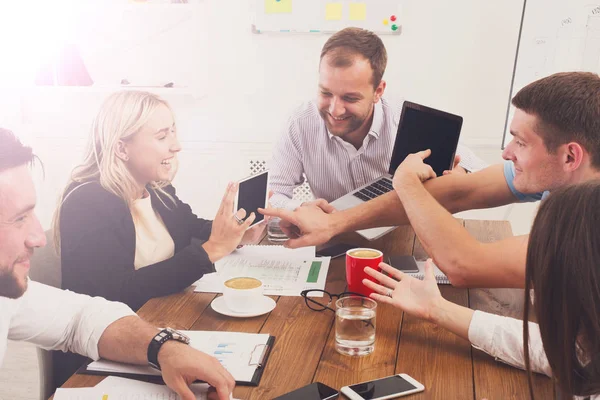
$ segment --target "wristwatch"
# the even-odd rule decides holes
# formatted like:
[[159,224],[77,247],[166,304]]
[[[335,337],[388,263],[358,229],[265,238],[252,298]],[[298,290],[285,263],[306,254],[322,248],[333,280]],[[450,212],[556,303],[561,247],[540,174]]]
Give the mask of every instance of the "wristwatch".
[[163,329],[156,335],[152,339],[148,346],[147,355],[149,365],[154,368],[159,370],[161,369],[158,360],[158,355],[159,351],[163,344],[170,340],[175,340],[182,343],[190,345],[190,338],[184,334],[174,329],[168,327]]

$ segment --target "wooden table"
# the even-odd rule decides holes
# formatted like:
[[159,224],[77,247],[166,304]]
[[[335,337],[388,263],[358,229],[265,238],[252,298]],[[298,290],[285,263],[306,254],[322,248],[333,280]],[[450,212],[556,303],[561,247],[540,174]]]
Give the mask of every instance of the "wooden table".
[[[234,396],[241,399],[269,399],[316,381],[322,382],[337,389],[346,385],[400,373],[407,373],[425,385],[425,392],[410,396],[410,399],[521,399],[529,397],[526,373],[495,361],[488,355],[471,347],[468,342],[434,325],[406,315],[389,305],[378,305],[375,350],[370,356],[351,357],[338,354],[334,348],[334,313],[311,311],[300,297],[274,297],[278,304],[270,314],[248,319],[238,319],[220,315],[209,306],[215,295],[194,292],[189,287],[185,292],[151,300],[140,309],[139,316],[158,326],[168,326],[184,330],[219,330],[270,334],[277,337],[259,387],[235,387]],[[521,318],[523,291],[512,289],[460,289],[441,284],[440,288],[444,297],[456,303],[476,309]],[[368,242],[354,233],[343,237],[344,241],[379,249],[388,254],[412,254],[418,259],[425,259],[426,255],[412,229],[406,225],[376,241]],[[470,233],[483,242],[495,241],[513,235],[508,221],[485,221],[465,220],[464,224]],[[344,257],[332,260],[325,289],[331,293],[340,293],[346,289]],[[536,399],[548,399],[555,397],[551,380],[545,376],[534,375]],[[103,377],[85,375],[73,375],[63,387],[84,387],[96,385]]]

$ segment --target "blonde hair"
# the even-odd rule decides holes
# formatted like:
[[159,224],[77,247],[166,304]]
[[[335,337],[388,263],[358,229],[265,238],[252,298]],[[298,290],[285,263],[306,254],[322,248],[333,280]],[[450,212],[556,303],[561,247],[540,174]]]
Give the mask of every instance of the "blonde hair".
[[[139,193],[139,187],[124,161],[115,155],[119,141],[130,139],[146,124],[154,111],[161,106],[165,106],[172,112],[171,108],[165,100],[152,93],[141,91],[122,91],[114,93],[107,98],[102,105],[92,124],[91,131],[91,136],[88,142],[83,163],[73,169],[68,183],[59,200],[53,219],[53,231],[56,250],[60,253],[60,220],[61,208],[68,194],[67,189],[75,183],[81,184],[92,181],[97,181],[106,190],[122,199],[129,207]],[[161,194],[170,199],[174,206],[175,200],[162,189],[171,182],[150,182],[150,189],[157,193],[160,200],[164,203]]]

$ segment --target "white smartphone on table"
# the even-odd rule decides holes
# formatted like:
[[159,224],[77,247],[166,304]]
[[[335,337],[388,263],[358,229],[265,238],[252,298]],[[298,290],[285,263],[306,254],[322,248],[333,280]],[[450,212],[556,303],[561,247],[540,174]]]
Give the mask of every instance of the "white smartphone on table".
[[423,391],[424,391],[424,386],[413,378],[406,374],[399,374],[384,378],[342,387],[340,392],[352,400],[381,400],[392,399]]
[[238,191],[235,200],[233,213],[242,208],[246,211],[246,217],[244,220],[253,212],[257,216],[250,227],[262,222],[265,216],[257,212],[258,208],[266,208],[268,204],[269,172],[265,171],[260,173],[247,177],[239,181]]

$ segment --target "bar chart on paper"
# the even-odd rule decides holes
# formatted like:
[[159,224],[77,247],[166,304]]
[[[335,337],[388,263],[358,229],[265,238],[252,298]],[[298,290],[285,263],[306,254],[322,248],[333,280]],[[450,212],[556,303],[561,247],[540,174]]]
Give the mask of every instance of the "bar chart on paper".
[[349,26],[359,27],[373,31],[380,34],[400,34],[402,17],[401,0],[255,0],[255,19],[253,30],[257,33],[272,32],[295,33],[325,33],[337,31]]

